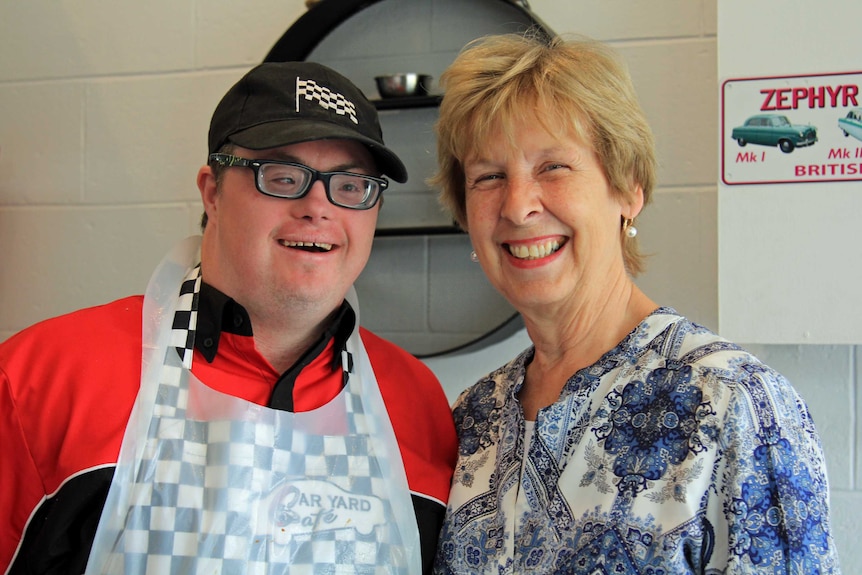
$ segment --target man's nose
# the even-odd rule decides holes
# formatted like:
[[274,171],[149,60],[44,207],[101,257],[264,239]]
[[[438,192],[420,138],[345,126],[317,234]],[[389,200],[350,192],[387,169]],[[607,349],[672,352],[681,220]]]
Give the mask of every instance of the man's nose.
[[301,199],[291,201],[295,204],[295,210],[299,213],[300,217],[307,217],[314,218],[327,216],[333,208],[337,208],[328,200],[324,180],[317,179],[312,182],[309,190]]

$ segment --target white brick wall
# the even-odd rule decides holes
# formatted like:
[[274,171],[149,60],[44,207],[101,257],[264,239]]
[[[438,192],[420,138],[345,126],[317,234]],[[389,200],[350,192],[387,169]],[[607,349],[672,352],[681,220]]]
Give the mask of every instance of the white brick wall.
[[[211,110],[227,87],[261,58],[305,8],[302,0],[158,0],[142,3],[83,0],[32,0],[5,3],[0,25],[0,340],[40,319],[144,290],[151,269],[173,242],[196,231],[200,210],[194,177],[206,153],[206,131]],[[638,224],[644,249],[655,254],[639,284],[655,299],[714,329],[716,322],[716,207],[717,153],[716,0],[585,0],[581,1],[531,0],[532,11],[559,33],[584,33],[613,43],[625,56],[657,137],[661,165],[659,190]],[[406,341],[435,340],[460,329],[472,333],[477,315],[506,313],[501,304],[475,305],[483,278],[473,275],[469,289],[439,272],[460,269],[469,276],[468,245],[456,239],[429,241],[384,239],[363,283],[363,322],[385,335]],[[852,346],[760,346],[752,350],[791,379],[807,400],[820,430],[828,458],[836,536],[846,573],[862,559],[856,538],[862,519],[862,458],[856,453],[862,442],[860,395],[862,353]],[[405,25],[368,27],[361,37],[393,44],[368,44],[378,63],[394,61],[390,54],[440,50],[435,66],[445,65],[445,10],[432,10],[428,19],[411,23],[428,35],[408,46],[398,39]],[[396,281],[415,285],[399,294],[396,307],[388,296],[375,299],[376,287]],[[405,334],[394,320],[424,322],[428,332]],[[473,13],[491,0],[470,0]],[[399,11],[409,0],[387,0]],[[469,0],[432,0],[445,5]]]

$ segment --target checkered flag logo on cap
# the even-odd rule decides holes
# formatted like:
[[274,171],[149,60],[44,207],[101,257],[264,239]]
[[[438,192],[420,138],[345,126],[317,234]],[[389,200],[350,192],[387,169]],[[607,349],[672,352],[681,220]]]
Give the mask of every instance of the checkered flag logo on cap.
[[358,124],[355,105],[341,94],[333,91],[326,87],[318,85],[314,80],[303,80],[297,77],[296,94],[296,112],[300,112],[300,103],[302,95],[306,101],[317,102],[322,108],[335,111],[339,115],[348,116],[354,124]]

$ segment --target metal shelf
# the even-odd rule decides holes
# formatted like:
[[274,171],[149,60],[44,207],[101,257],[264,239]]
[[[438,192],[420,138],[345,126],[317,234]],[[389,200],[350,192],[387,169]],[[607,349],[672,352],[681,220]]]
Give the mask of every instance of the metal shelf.
[[443,235],[463,235],[465,232],[459,227],[455,225],[449,226],[418,226],[379,228],[375,230],[375,237],[389,237],[420,236]]
[[442,95],[429,95],[427,96],[412,96],[396,97],[373,100],[372,102],[378,110],[403,109],[412,108],[438,107],[442,99]]

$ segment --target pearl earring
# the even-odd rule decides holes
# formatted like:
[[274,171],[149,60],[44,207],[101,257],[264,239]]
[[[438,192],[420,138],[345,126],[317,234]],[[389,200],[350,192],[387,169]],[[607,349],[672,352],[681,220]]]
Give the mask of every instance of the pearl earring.
[[475,263],[476,262],[480,261],[479,260],[478,256],[475,251],[471,251],[470,256],[470,260]]
[[633,224],[633,219],[624,218],[623,223],[623,228],[625,235],[629,238],[633,238],[637,236],[638,232],[637,228]]

